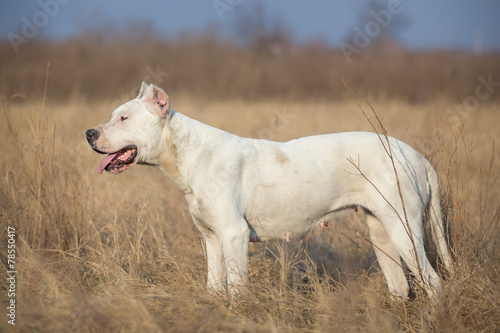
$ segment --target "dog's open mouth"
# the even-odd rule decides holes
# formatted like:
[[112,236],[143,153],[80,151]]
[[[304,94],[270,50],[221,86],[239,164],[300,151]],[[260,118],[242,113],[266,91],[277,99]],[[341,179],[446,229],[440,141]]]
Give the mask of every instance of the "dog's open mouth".
[[105,170],[112,173],[120,173],[124,171],[134,164],[137,153],[137,146],[128,146],[114,153],[108,154],[101,162],[98,170],[100,174]]

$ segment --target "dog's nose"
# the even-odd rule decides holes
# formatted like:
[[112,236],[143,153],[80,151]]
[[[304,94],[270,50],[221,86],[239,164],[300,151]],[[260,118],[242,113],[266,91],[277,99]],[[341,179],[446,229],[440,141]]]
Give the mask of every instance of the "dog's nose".
[[86,131],[86,136],[87,140],[89,143],[94,142],[97,140],[100,134],[101,133],[97,130],[93,128]]

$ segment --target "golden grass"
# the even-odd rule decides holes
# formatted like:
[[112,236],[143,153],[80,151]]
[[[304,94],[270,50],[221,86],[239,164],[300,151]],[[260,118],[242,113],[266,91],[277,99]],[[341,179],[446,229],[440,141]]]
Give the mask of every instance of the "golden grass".
[[[500,188],[496,181],[500,171],[498,143],[500,116],[496,104],[483,104],[464,118],[445,121],[442,115],[453,105],[447,101],[415,106],[395,100],[373,102],[389,134],[428,154],[440,177],[444,216],[448,229],[455,270],[445,276],[444,291],[434,305],[417,289],[412,301],[402,302],[390,298],[383,276],[378,267],[359,213],[349,212],[339,216],[325,231],[316,230],[302,241],[291,244],[274,243],[251,244],[250,291],[240,298],[213,295],[205,289],[206,267],[203,242],[191,221],[184,198],[159,171],[138,165],[120,175],[96,174],[100,156],[92,152],[85,141],[84,130],[108,119],[114,105],[107,102],[90,103],[76,99],[64,104],[50,104],[42,108],[42,102],[11,104],[4,98],[1,113],[0,130],[3,134],[0,162],[0,220],[2,231],[0,245],[2,260],[6,255],[6,227],[11,226],[17,229],[17,309],[16,326],[23,331],[59,332],[78,331],[95,332],[224,331],[265,332],[312,331],[317,332],[348,331],[391,332],[402,331],[417,332],[496,331],[500,328],[499,247],[500,234],[498,230]],[[242,136],[258,137],[265,128],[274,128],[273,139],[281,141],[303,136],[332,132],[372,129],[355,101],[303,103],[281,100],[253,103],[238,101],[216,103],[198,100],[193,96],[170,96],[174,109],[199,120]],[[275,115],[283,110],[292,115],[285,123]],[[0,329],[11,329],[3,314]],[[6,282],[6,270],[2,268],[1,279]],[[3,306],[9,298],[3,293]],[[435,253],[428,256],[435,262]]]

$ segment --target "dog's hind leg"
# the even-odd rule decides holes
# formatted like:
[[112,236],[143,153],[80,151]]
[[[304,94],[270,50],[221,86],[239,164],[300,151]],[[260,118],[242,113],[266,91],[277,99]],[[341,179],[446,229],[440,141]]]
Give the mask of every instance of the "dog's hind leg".
[[374,248],[377,259],[384,275],[387,281],[388,287],[390,292],[397,296],[405,298],[408,296],[409,288],[402,266],[399,253],[394,246],[391,241],[381,222],[376,217],[369,213],[366,214],[367,224],[369,228],[370,239]]
[[421,214],[417,215],[409,213],[408,220],[410,225],[408,230],[408,225],[397,216],[384,215],[384,219],[382,222],[390,240],[413,274],[420,284],[431,298],[435,297],[435,292],[439,290],[441,286],[441,280],[431,265],[426,255],[424,247],[423,238],[422,219]]

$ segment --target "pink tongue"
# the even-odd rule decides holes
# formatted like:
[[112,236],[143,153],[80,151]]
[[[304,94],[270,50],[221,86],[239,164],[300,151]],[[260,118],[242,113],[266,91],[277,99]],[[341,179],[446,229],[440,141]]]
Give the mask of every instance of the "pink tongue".
[[113,159],[119,153],[113,153],[115,154],[110,154],[104,158],[103,159],[100,164],[98,170],[99,173],[101,174],[106,167]]

